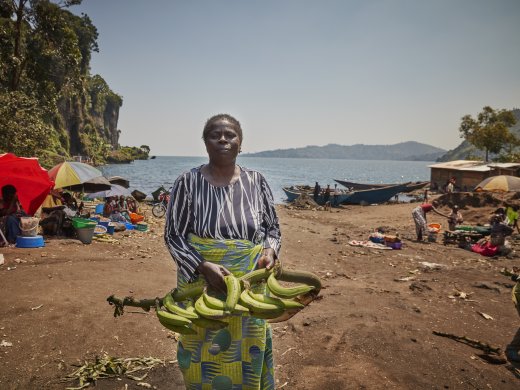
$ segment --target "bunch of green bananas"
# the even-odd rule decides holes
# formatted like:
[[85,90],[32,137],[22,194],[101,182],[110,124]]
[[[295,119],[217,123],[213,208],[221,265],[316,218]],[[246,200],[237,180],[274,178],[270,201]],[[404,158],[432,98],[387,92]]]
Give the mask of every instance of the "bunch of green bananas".
[[[202,328],[219,329],[227,326],[226,317],[233,315],[248,315],[258,318],[267,319],[271,322],[280,322],[289,319],[303,308],[318,295],[321,288],[321,283],[318,277],[310,272],[302,271],[285,271],[279,266],[271,270],[260,269],[247,274],[239,278],[232,275],[228,275],[224,277],[227,290],[225,301],[209,294],[204,279],[175,289],[167,294],[162,300],[156,300],[156,312],[161,324],[170,330],[183,334],[196,334],[192,324]],[[255,285],[260,283],[266,283],[268,294],[254,293]],[[281,286],[280,281],[299,283],[290,287]],[[182,305],[177,304],[182,301]]]

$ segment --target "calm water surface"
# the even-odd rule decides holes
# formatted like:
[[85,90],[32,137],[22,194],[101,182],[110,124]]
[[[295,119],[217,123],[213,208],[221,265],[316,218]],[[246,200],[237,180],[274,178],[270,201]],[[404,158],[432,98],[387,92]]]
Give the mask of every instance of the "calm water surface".
[[[323,188],[328,184],[334,187],[334,179],[343,179],[356,182],[377,183],[395,183],[413,181],[430,180],[430,171],[428,166],[434,162],[414,161],[383,161],[361,160],[316,159],[279,158],[238,157],[238,165],[260,171],[266,178],[272,190],[277,203],[281,203],[286,199],[281,187],[297,184],[304,184],[313,185],[317,180]],[[168,189],[181,173],[207,162],[207,157],[185,157],[163,156],[152,160],[137,160],[129,164],[112,164],[99,167],[105,176],[122,176],[130,180],[130,189],[137,189],[148,194],[162,185]]]

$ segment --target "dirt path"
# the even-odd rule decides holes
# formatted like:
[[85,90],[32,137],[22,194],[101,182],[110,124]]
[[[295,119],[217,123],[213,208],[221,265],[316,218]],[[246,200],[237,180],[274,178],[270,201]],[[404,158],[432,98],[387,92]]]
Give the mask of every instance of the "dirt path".
[[[273,325],[276,371],[279,389],[330,389],[387,388],[391,389],[444,388],[469,389],[480,388],[513,389],[520,385],[511,363],[492,364],[480,357],[482,351],[431,333],[437,331],[462,335],[504,348],[514,335],[520,322],[510,298],[511,281],[499,273],[501,268],[520,264],[517,258],[488,258],[441,243],[423,244],[404,239],[404,249],[385,251],[347,245],[350,240],[365,240],[377,226],[386,226],[389,232],[399,232],[402,237],[414,237],[409,204],[365,207],[351,206],[331,212],[290,210],[280,205],[279,210],[283,239],[282,259],[286,267],[311,270],[323,278],[322,298],[288,321]],[[175,285],[176,268],[163,244],[161,221],[155,220],[149,233],[131,232],[116,234],[118,244],[98,243],[83,245],[74,240],[49,240],[43,249],[1,248],[6,263],[0,267],[0,282],[3,292],[0,298],[0,339],[12,343],[12,347],[0,347],[0,389],[62,389],[73,384],[58,381],[75,368],[71,365],[107,352],[110,356],[133,357],[155,357],[175,362],[175,339],[151,315],[136,309],[115,320],[105,299],[111,294],[145,297],[161,296]],[[160,389],[182,389],[182,379],[175,363],[154,370],[144,381]],[[141,389],[134,380],[110,381],[98,381],[98,389]],[[485,209],[467,209],[465,215],[486,215]],[[449,298],[456,290],[469,294],[469,299]],[[421,263],[441,264],[431,269]],[[480,313],[489,315],[494,319],[485,319]],[[433,217],[432,222],[445,222]]]

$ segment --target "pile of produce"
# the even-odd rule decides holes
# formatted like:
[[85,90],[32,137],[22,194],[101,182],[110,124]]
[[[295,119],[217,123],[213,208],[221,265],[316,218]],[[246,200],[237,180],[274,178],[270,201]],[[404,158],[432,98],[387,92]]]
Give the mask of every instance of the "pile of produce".
[[[127,297],[122,300],[112,296],[107,299],[110,304],[115,305],[114,316],[122,315],[124,311],[124,306],[140,307],[147,310],[154,306],[157,316],[161,324],[170,330],[182,334],[196,334],[196,327],[215,329],[220,329],[228,326],[227,318],[234,315],[250,316],[276,322],[284,321],[292,317],[317,297],[321,288],[321,283],[318,277],[310,272],[282,270],[281,266],[277,266],[272,270],[260,269],[249,273],[239,278],[232,275],[225,276],[224,280],[227,288],[227,294],[221,299],[210,292],[205,281],[200,280],[175,289],[162,298],[136,300],[131,297]],[[290,286],[284,286],[280,282],[296,283]],[[265,295],[254,291],[266,291]]]

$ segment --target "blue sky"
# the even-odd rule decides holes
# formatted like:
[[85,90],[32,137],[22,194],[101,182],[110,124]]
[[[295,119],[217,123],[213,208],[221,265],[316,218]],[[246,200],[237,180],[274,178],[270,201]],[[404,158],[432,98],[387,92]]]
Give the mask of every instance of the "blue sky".
[[476,115],[485,105],[507,109],[520,108],[520,0],[356,0],[322,0],[318,1],[270,0],[256,1],[240,0],[83,0],[83,5],[71,8],[71,12],[88,14],[98,29],[100,52],[93,55],[91,72],[101,75],[124,100],[119,119],[122,145],[149,145],[153,155],[204,156],[205,151],[201,136],[205,120],[215,113],[225,112],[233,115],[243,124],[245,152],[328,144],[391,144],[413,140],[448,149],[456,147],[461,141],[458,130],[461,117],[466,114]]

